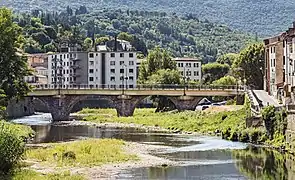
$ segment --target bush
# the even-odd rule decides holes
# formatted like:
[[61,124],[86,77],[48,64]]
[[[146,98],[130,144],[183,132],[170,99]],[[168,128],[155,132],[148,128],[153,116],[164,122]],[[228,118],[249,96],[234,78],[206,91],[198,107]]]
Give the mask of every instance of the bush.
[[21,159],[25,150],[25,142],[26,138],[28,138],[32,132],[32,130],[23,126],[17,125],[15,125],[1,121],[0,122],[0,173],[6,174],[12,170],[15,166]]

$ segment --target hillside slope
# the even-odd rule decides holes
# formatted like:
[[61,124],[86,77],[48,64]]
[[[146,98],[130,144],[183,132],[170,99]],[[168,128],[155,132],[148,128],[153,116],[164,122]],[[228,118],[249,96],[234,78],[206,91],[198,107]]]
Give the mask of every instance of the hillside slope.
[[69,8],[60,14],[39,12],[39,14],[34,13],[34,17],[29,15],[19,14],[15,19],[24,29],[24,33],[30,43],[28,52],[36,53],[48,50],[48,46],[54,42],[58,41],[58,36],[62,36],[70,41],[81,37],[79,42],[84,42],[85,35],[91,38],[95,35],[96,37],[114,36],[122,32],[126,32],[136,37],[134,44],[137,44],[138,50],[143,52],[144,49],[151,49],[157,46],[165,48],[176,57],[189,56],[198,57],[205,62],[215,61],[219,55],[232,52],[233,53],[239,52],[245,45],[254,41],[253,36],[230,29],[226,26],[213,23],[206,21],[202,21],[195,17],[189,16],[175,16],[163,13],[144,11],[104,10],[77,15],[72,14],[77,10]]
[[4,6],[12,7],[16,10],[26,11],[38,8],[42,8],[48,10],[59,10],[63,9],[68,5],[74,7],[85,5],[89,9],[114,8],[140,10],[155,10],[180,13],[192,13],[198,15],[199,18],[205,18],[211,21],[229,25],[231,27],[253,33],[253,34],[258,33],[258,35],[263,37],[275,34],[287,29],[295,18],[295,0],[217,0],[147,0],[79,0],[53,0],[49,1],[45,0],[34,0],[30,1],[24,0],[1,0],[0,5],[6,5]]

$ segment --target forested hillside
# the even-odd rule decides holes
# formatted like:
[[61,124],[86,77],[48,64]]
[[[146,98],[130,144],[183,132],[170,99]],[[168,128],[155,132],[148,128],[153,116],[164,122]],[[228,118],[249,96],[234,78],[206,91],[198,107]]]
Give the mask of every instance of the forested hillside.
[[24,0],[1,0],[0,4],[8,6],[20,11],[28,11],[37,8],[41,8],[45,10],[54,10],[58,11],[63,9],[67,6],[77,7],[84,4],[89,10],[106,8],[111,9],[126,9],[155,11],[154,10],[160,11],[182,13],[189,13],[196,14],[199,19],[207,19],[210,21],[225,24],[232,28],[242,30],[254,34],[257,32],[259,36],[263,37],[275,34],[287,29],[295,18],[295,0],[82,0],[75,1],[73,0],[53,0],[49,1],[45,0],[34,0],[30,1]]
[[202,58],[204,62],[215,61],[219,55],[231,52],[237,52],[248,43],[254,41],[253,37],[244,33],[232,30],[225,26],[212,23],[208,21],[202,21],[194,16],[185,16],[169,15],[163,12],[134,11],[114,10],[104,10],[88,13],[88,10],[83,6],[77,9],[68,8],[60,13],[51,13],[39,11],[33,11],[32,14],[20,14],[16,16],[15,20],[24,29],[24,33],[27,38],[27,42],[25,48],[28,53],[35,53],[51,51],[56,49],[56,43],[62,40],[66,40],[83,43],[86,37],[96,37],[96,42],[100,43],[111,36],[115,36],[122,32],[126,32],[133,36],[133,43],[137,49],[145,54],[146,48],[151,49],[157,46],[165,48],[175,56],[192,56]]

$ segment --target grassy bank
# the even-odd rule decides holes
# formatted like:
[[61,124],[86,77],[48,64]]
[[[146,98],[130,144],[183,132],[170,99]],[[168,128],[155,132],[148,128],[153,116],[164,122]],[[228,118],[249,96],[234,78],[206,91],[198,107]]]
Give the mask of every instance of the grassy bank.
[[54,164],[57,166],[61,166],[88,167],[97,166],[108,163],[114,163],[123,162],[131,160],[137,160],[138,158],[134,155],[130,155],[125,153],[122,149],[125,143],[123,141],[111,139],[90,139],[88,140],[73,142],[54,144],[50,144],[49,143],[50,147],[43,149],[32,149],[27,151],[26,154],[27,159],[40,161],[46,163]]
[[246,128],[246,116],[249,112],[248,107],[244,106],[241,108],[236,108],[232,111],[224,111],[220,112],[210,111],[199,111],[193,112],[189,111],[177,113],[178,112],[155,113],[153,109],[136,109],[133,117],[117,117],[116,111],[113,109],[85,109],[79,112],[81,114],[88,114],[84,119],[86,121],[98,123],[112,122],[113,123],[124,123],[128,124],[132,123],[141,125],[162,127],[174,131],[179,131],[196,132],[204,134],[213,134],[220,132],[224,139],[233,140],[231,141],[249,142],[255,144],[271,145],[276,148],[280,148],[285,146],[284,136],[280,133],[275,133],[273,137],[270,137],[266,129],[262,127],[258,128]]
[[128,124],[133,123],[142,125],[153,126],[159,126],[167,129],[193,132],[208,133],[213,133],[217,130],[225,130],[229,128],[234,129],[239,129],[245,127],[245,109],[241,109],[236,111],[221,112],[217,113],[211,112],[193,112],[189,111],[177,113],[176,112],[158,113],[154,113],[154,109],[136,109],[133,117],[117,117],[116,111],[112,109],[85,109],[78,113],[83,114],[88,114],[88,116],[84,118],[85,121],[96,122],[96,123],[113,122],[126,123]]

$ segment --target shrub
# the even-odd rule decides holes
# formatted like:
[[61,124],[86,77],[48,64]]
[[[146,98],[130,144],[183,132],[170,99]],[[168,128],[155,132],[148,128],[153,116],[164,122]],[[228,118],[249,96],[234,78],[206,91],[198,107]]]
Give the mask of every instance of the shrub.
[[15,166],[21,159],[25,149],[25,142],[26,138],[33,132],[28,128],[23,127],[25,126],[15,125],[1,121],[0,122],[0,172],[4,174],[6,174],[12,170]]

